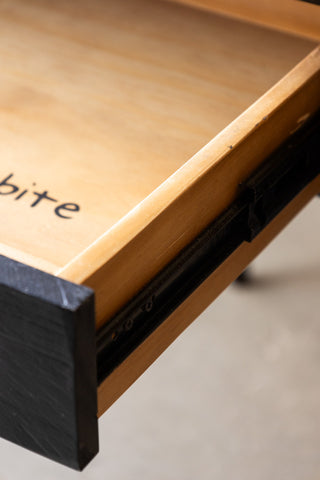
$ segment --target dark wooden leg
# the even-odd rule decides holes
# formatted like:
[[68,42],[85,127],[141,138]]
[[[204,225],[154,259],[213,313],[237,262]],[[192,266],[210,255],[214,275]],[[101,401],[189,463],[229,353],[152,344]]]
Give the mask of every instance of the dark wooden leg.
[[251,283],[252,282],[252,278],[251,273],[249,268],[245,269],[235,281],[234,283],[237,285],[241,286],[245,286]]

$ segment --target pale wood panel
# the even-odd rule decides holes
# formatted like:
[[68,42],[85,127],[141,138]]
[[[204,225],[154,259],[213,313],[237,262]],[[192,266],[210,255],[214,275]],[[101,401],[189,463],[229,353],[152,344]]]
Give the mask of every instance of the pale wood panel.
[[[0,247],[1,255],[11,258],[13,258],[17,261],[30,265],[37,265],[39,261],[39,258],[32,255],[30,255],[23,251],[0,243]],[[41,259],[41,265],[42,269],[48,273],[54,274],[58,270],[58,266],[50,262],[46,262],[45,260]]]
[[[13,257],[48,271],[58,273],[59,269],[87,248],[188,160],[196,152],[276,81],[311,49],[312,43],[250,25],[165,2],[144,0],[82,0],[66,2],[62,0],[1,0],[0,5],[0,168],[0,181],[13,172],[11,181],[21,189],[39,192],[48,191],[48,195],[62,203],[69,202],[80,204],[81,209],[72,220],[63,220],[54,214],[55,203],[45,199],[37,207],[29,208],[36,197],[30,191],[18,201],[12,195],[0,196],[1,236],[0,253],[6,254],[9,247]],[[144,224],[151,217],[142,209]],[[115,247],[111,246],[105,257],[109,257]],[[137,263],[142,253],[135,252]]]
[[261,251],[292,219],[320,189],[320,176],[315,180],[296,197],[255,239],[252,243],[243,243],[191,296],[187,300],[128,357],[119,367],[114,370],[98,388],[98,415],[101,416],[137,379],[161,354],[190,324],[230,283],[236,279],[245,268]]
[[239,184],[246,179],[253,170],[307,118],[320,107],[320,49],[318,48],[303,61],[276,85],[199,152],[155,192],[85,252],[59,273],[64,278],[93,287],[96,293],[97,328],[105,322],[138,291],[185,246],[197,235],[232,202],[238,193]]
[[284,31],[286,31],[320,41],[320,6],[298,0],[201,0],[172,0],[174,1],[218,12],[254,22]]

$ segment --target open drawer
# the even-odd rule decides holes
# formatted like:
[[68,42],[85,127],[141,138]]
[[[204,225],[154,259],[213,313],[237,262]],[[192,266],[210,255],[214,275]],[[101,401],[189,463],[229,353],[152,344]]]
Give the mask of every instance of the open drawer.
[[0,213],[1,217],[0,258],[0,436],[74,468],[83,468],[98,451],[97,417],[107,409],[218,294],[239,275],[248,264],[320,189],[319,166],[320,52],[316,41],[320,34],[320,13],[317,6],[302,2],[283,2],[286,16],[281,17],[277,3],[269,2],[267,19],[277,30],[262,26],[254,7],[227,7],[224,17],[222,2],[197,2],[202,9],[158,0],[82,0],[68,2],[41,0],[12,0],[0,6],[0,81]]

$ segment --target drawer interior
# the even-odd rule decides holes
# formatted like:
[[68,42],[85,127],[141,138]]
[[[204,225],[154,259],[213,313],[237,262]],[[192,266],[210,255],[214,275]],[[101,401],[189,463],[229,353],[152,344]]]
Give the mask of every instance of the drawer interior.
[[[256,2],[208,0],[186,0],[186,4],[161,0],[29,0],[6,0],[0,3],[0,205],[1,225],[0,248],[0,342],[2,373],[0,436],[74,468],[83,468],[98,451],[97,419],[177,337],[241,272],[319,190],[320,48],[315,46],[317,21],[307,15],[306,2],[261,2],[262,11],[273,11],[263,26],[256,14]],[[289,24],[281,14],[288,13]]]
[[2,222],[0,253],[55,275],[60,275],[66,266],[107,232],[111,235],[123,217],[138,209],[143,201],[205,145],[310,52],[314,47],[313,41],[252,24],[169,2],[140,0],[103,1],[99,0],[71,2],[40,0],[11,0],[0,5],[0,54],[2,62],[0,96],[0,213]]

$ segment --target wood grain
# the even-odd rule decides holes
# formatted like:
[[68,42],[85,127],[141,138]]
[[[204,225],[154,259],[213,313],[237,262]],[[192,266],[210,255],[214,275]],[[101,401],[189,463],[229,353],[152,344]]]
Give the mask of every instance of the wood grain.
[[[108,238],[117,237],[117,223],[136,206],[134,216],[141,215],[138,228],[144,228],[155,214],[138,205],[162,183],[309,52],[313,43],[251,25],[166,2],[141,0],[93,1],[1,0],[0,5],[0,58],[3,65],[0,74],[0,181],[13,172],[12,182],[21,190],[28,189],[28,193],[17,201],[12,195],[0,195],[0,212],[2,223],[0,252],[51,273],[60,274],[61,269],[96,242],[99,237],[109,230]],[[35,208],[30,207],[35,198],[33,192],[46,192],[60,203],[75,202],[82,209],[69,220],[60,219],[53,211],[57,204],[45,199]],[[102,247],[100,264],[112,257],[118,247],[106,245]],[[88,274],[85,268],[82,276],[64,273],[81,282]],[[167,240],[180,247],[182,243],[176,236]],[[143,254],[140,250],[135,252],[137,263]],[[158,201],[157,195],[146,202],[150,204]],[[159,254],[166,261],[166,254],[160,250]]]
[[97,328],[103,324],[151,279],[162,268],[232,202],[238,193],[240,183],[246,179],[255,168],[320,106],[320,49],[318,48],[190,160],[150,196],[90,248],[60,272],[61,276],[77,283],[84,283],[96,291]]
[[198,317],[201,313],[228,285],[234,281],[245,268],[266,246],[320,190],[320,178],[319,176],[298,195],[251,243],[243,243],[207,280],[159,327],[116,369],[106,379],[98,388],[98,415],[101,416],[137,379],[190,324],[194,319]]
[[260,1],[249,0],[173,0],[178,2],[191,5],[195,7],[226,14],[236,18],[275,28],[279,30],[284,31],[311,38],[320,41],[320,18],[319,5],[304,2],[297,0],[258,0]]
[[[320,107],[320,50],[316,49],[295,67],[315,46],[314,42],[222,16],[159,0],[78,1],[20,0],[1,0],[0,5],[0,58],[5,67],[0,70],[0,198],[1,233],[0,253],[25,263],[9,271],[13,260],[2,259],[0,273],[1,326],[0,331],[1,361],[5,371],[1,395],[3,415],[0,420],[0,433],[5,437],[73,467],[80,468],[97,452],[95,360],[92,292],[79,285],[71,286],[62,279],[94,288],[96,296],[96,329],[101,326],[235,199],[240,184],[282,142]],[[115,400],[222,289],[236,277],[247,264],[319,189],[318,180],[309,187],[249,246],[242,247],[99,387],[99,414]],[[88,295],[88,304],[79,303],[78,289]],[[59,216],[59,207],[71,214],[69,219]],[[30,265],[57,276],[33,270]],[[7,391],[13,393],[8,407]],[[68,294],[76,295],[70,305]]]

